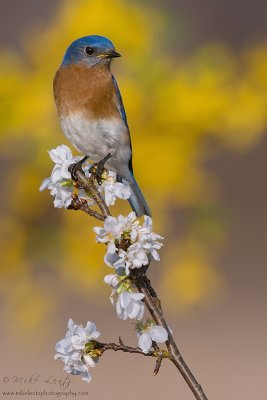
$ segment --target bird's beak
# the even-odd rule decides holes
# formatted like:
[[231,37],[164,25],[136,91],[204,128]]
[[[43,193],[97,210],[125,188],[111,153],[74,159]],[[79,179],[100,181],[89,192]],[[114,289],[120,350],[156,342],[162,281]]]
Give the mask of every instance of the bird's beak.
[[116,58],[121,57],[121,54],[120,54],[114,50],[113,49],[111,53],[110,51],[109,57],[112,58]]
[[121,57],[121,54],[120,54],[114,50],[111,51],[107,53],[100,54],[99,53],[98,58],[114,58]]

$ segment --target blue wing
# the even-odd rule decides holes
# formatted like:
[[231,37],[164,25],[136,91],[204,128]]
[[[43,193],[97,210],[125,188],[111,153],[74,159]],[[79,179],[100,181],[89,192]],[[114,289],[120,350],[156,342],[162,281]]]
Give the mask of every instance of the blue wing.
[[112,76],[113,82],[115,87],[117,99],[116,104],[122,118],[128,130],[129,130],[128,124],[127,121],[126,113],[124,107],[123,102],[119,89],[118,85],[114,77],[115,76]]
[[[126,113],[124,107],[122,98],[118,85],[114,76],[112,76],[112,79],[115,87],[116,95],[116,105],[121,116],[127,128],[129,136],[130,144],[130,148],[132,151],[132,148],[130,134],[129,128],[127,120]],[[129,161],[129,167],[131,172],[133,172],[132,160],[132,156]]]

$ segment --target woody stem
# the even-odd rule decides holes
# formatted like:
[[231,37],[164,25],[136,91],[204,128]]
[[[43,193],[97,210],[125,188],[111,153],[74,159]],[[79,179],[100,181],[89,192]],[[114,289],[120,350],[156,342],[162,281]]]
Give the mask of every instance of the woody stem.
[[97,343],[97,348],[101,349],[101,353],[103,353],[108,350],[119,351],[120,351],[139,354],[145,356],[158,358],[159,356],[162,358],[169,358],[169,354],[165,351],[164,350],[152,351],[145,353],[139,348],[133,347],[128,346],[123,343],[118,344],[112,343],[107,343],[101,344],[103,343]]
[[[197,381],[182,356],[171,333],[167,324],[161,307],[161,303],[146,274],[148,265],[138,269],[132,270],[130,277],[138,290],[138,291],[144,295],[144,302],[152,317],[156,324],[161,326],[168,332],[168,339],[166,343],[168,351],[168,356],[157,355],[157,363],[154,372],[156,374],[160,366],[162,358],[170,358],[170,359],[179,371],[187,383],[193,394],[196,400],[208,400],[201,386]],[[81,171],[77,171],[77,177],[79,182],[84,189],[89,192],[98,205],[104,221],[111,214],[104,200],[100,194],[94,183],[94,177],[93,173],[88,180]],[[141,349],[129,347],[120,342],[119,346],[113,343],[103,345],[102,351],[110,350],[111,349],[117,351],[119,350],[133,353],[144,354]],[[146,354],[148,355],[156,357],[153,351]],[[96,215],[93,217],[100,219]],[[86,211],[81,208],[81,210]]]
[[94,201],[96,202],[99,207],[99,208],[102,213],[104,218],[105,218],[111,215],[109,209],[95,185],[93,179],[93,174],[88,180],[85,176],[83,172],[79,171],[77,171],[77,177],[79,181],[79,182],[84,189],[85,191],[89,192]]
[[144,301],[152,317],[156,324],[162,326],[167,331],[168,335],[168,340],[166,343],[170,356],[170,360],[173,362],[176,367],[180,372],[190,388],[194,395],[197,400],[208,400],[201,386],[197,381],[183,358],[177,346],[171,333],[164,317],[163,312],[161,308],[160,301],[157,297],[152,297],[151,293],[146,284],[146,279],[144,279],[144,275],[141,274],[135,278],[134,277],[134,282],[137,288],[144,296]]

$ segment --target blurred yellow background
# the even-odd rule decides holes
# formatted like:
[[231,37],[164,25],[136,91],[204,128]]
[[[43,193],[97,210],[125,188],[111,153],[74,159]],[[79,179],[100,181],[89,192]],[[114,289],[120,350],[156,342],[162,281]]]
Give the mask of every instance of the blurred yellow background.
[[[71,317],[80,324],[93,319],[100,331],[106,328],[105,339],[109,341],[108,328],[115,337],[132,324],[118,322],[109,302],[109,290],[102,284],[103,276],[111,271],[103,263],[103,248],[96,244],[92,230],[97,223],[81,213],[54,209],[50,195],[38,191],[42,179],[50,175],[52,164],[46,151],[67,142],[59,127],[52,92],[52,81],[67,46],[76,38],[90,34],[99,34],[109,37],[123,57],[114,63],[112,68],[121,89],[132,135],[135,174],[152,209],[155,231],[165,237],[160,263],[151,264],[150,275],[154,281],[178,339],[182,337],[181,350],[186,348],[190,363],[198,372],[197,376],[212,398],[220,399],[231,398],[264,398],[254,391],[260,389],[258,381],[252,381],[249,388],[240,387],[237,382],[246,375],[260,376],[258,371],[239,371],[244,353],[241,349],[234,358],[235,370],[227,376],[228,360],[222,358],[229,346],[226,335],[235,350],[242,342],[242,336],[252,324],[251,342],[244,341],[244,351],[252,350],[247,361],[263,359],[261,347],[253,350],[255,340],[263,336],[262,326],[265,294],[263,265],[266,213],[264,206],[266,159],[267,95],[267,40],[261,40],[260,24],[251,27],[245,42],[239,43],[240,32],[234,31],[225,37],[200,35],[210,26],[200,23],[204,16],[220,20],[227,13],[228,1],[223,9],[226,13],[210,15],[210,1],[196,6],[202,10],[199,18],[191,11],[198,2],[133,2],[125,0],[27,1],[14,1],[2,3],[3,32],[0,55],[0,93],[1,187],[1,272],[0,294],[1,298],[3,354],[11,360],[25,350],[28,369],[52,369],[63,376],[60,364],[52,361],[54,341],[64,336],[67,319]],[[125,373],[121,388],[129,386],[134,368],[129,357],[112,354],[109,359],[119,367],[118,359],[129,368],[129,376]],[[167,367],[172,377],[168,385],[185,399],[192,398],[181,380],[177,386],[175,371]],[[149,384],[155,399],[160,397],[154,381],[166,378],[167,373],[163,372]],[[75,383],[93,395],[99,390],[97,384],[87,387],[76,378]],[[228,10],[248,28],[241,8]],[[129,206],[120,202],[113,213],[129,213]],[[229,17],[221,31],[226,33],[233,22]],[[40,359],[36,363],[34,355],[47,354],[45,363]],[[98,385],[106,370],[97,369]],[[16,22],[25,21],[16,35]],[[145,360],[133,357],[139,368]],[[251,313],[252,322],[246,325],[247,312]],[[244,269],[242,262],[256,260]],[[190,39],[198,34],[199,29],[200,41]],[[246,16],[251,10],[246,6],[243,11]],[[218,333],[213,327],[222,324]],[[123,398],[123,390],[115,399]],[[149,379],[152,371],[146,366]],[[237,326],[230,336],[233,323]],[[11,21],[15,12],[15,26]],[[255,326],[255,312],[259,318]],[[220,395],[216,391],[221,384]],[[260,22],[262,12],[257,14]]]

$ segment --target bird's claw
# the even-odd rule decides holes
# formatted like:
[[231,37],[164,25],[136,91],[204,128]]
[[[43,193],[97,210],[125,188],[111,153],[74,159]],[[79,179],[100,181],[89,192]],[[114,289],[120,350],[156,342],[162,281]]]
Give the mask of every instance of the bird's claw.
[[100,185],[102,184],[102,175],[105,170],[104,164],[101,159],[101,161],[97,163],[95,163],[93,164],[89,171],[91,173],[94,175],[99,186]]
[[72,164],[68,167],[68,171],[70,172],[72,180],[75,181],[79,180],[78,179],[77,173],[78,171],[83,172],[82,166],[84,162],[88,159],[88,156],[86,156],[81,159],[81,160],[76,163]]
[[99,186],[100,185],[102,184],[102,175],[106,169],[105,166],[105,164],[112,155],[111,153],[108,153],[103,159],[98,162],[93,164],[89,171],[90,173],[94,174],[95,177]]

